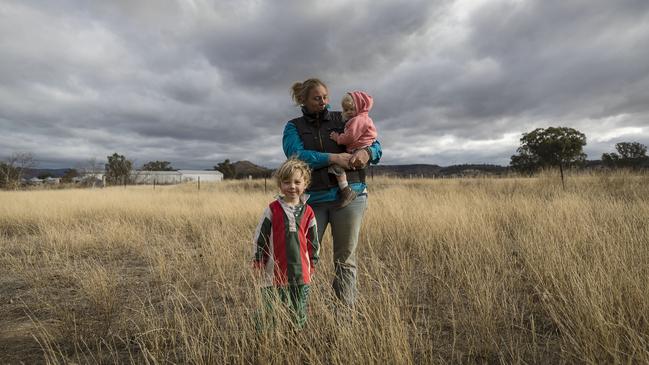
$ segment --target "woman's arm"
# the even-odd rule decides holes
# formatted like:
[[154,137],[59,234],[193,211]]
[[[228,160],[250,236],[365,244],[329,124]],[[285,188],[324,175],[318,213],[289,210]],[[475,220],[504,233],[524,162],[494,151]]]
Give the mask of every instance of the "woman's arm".
[[290,122],[286,124],[283,135],[283,149],[286,157],[296,156],[301,160],[305,162],[313,169],[325,167],[331,164],[337,164],[345,167],[349,166],[349,162],[351,155],[344,153],[337,154],[333,153],[327,153],[304,149],[303,143],[299,136],[296,126]]
[[377,140],[375,140],[372,145],[368,147],[371,154],[369,160],[370,163],[374,164],[378,164],[382,156],[382,148],[380,142]]
[[378,164],[382,156],[382,147],[377,139],[373,144],[363,149],[356,151],[352,156],[349,163],[354,168],[359,168],[365,166],[368,162],[374,164]]

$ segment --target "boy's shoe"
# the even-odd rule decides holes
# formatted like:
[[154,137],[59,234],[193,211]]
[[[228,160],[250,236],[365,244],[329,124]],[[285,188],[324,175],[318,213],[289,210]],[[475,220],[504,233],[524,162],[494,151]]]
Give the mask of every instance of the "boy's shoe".
[[356,192],[352,190],[350,186],[348,186],[341,190],[341,193],[339,209],[345,207],[351,203],[356,197],[357,196]]

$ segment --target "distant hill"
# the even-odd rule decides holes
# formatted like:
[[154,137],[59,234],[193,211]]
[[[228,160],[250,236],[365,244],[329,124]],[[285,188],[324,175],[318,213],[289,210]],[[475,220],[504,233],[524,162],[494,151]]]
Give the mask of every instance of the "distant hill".
[[470,164],[454,165],[443,167],[438,165],[418,164],[410,165],[381,165],[371,166],[370,174],[381,176],[408,177],[444,177],[467,176],[500,175],[507,173],[509,171],[508,167],[498,165],[480,164]]
[[[401,177],[425,177],[429,178],[438,177],[470,176],[497,175],[505,174],[510,170],[506,167],[497,165],[479,164],[473,164],[455,165],[443,167],[438,165],[428,164],[409,164],[407,165],[372,165],[370,170],[367,171],[367,175]],[[265,167],[259,166],[248,161],[239,161],[232,164],[235,168],[237,179],[244,179],[250,176],[257,178],[270,177],[273,170]]]
[[[384,176],[410,178],[459,177],[484,176],[500,176],[508,174],[513,171],[507,166],[488,164],[462,164],[446,166],[441,166],[434,164],[420,164],[386,165],[380,164],[378,165],[371,165],[367,172],[367,176]],[[250,176],[257,178],[269,177],[273,170],[268,168],[256,165],[248,161],[240,161],[233,164],[235,167],[237,178],[246,178]],[[584,169],[589,170],[595,170],[603,168],[602,160],[587,160],[584,165]]]
[[419,164],[399,165],[378,165],[371,165],[370,170],[367,174],[372,174],[376,176],[384,176],[407,177],[411,176],[424,177],[435,177],[442,168],[440,165]]
[[239,161],[232,164],[235,169],[236,178],[240,179],[244,179],[249,177],[256,178],[270,177],[273,170],[255,164],[249,161],[243,160],[245,161]]
[[[381,164],[377,165],[372,165],[370,170],[367,171],[367,175],[399,177],[425,177],[429,178],[440,177],[481,176],[497,176],[506,174],[510,172],[510,168],[506,166],[487,164],[464,164],[445,166],[441,166],[434,164],[420,164],[386,165]],[[249,177],[256,178],[270,177],[274,169],[272,169],[257,165],[247,160],[232,163],[235,169],[237,179],[245,179]],[[69,168],[62,169],[28,169],[25,173],[26,178],[36,177],[45,174],[49,174],[54,177],[62,177]],[[585,169],[598,169],[603,167],[602,160],[587,160],[585,164]]]
[[439,172],[441,176],[453,176],[462,175],[466,176],[477,175],[502,175],[507,173],[510,171],[509,167],[497,165],[487,164],[462,164],[460,165],[453,165],[445,167]]
[[66,171],[71,170],[68,168],[65,168],[61,169],[26,169],[23,174],[23,177],[28,179],[39,176],[48,174],[52,177],[59,178],[63,176],[66,172]]

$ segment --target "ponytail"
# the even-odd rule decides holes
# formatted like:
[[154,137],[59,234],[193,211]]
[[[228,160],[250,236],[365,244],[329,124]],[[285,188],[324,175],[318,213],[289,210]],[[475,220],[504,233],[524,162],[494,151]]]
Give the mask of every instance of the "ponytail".
[[303,104],[307,97],[312,88],[319,86],[322,86],[326,89],[328,89],[326,85],[320,80],[316,78],[311,78],[301,82],[295,82],[291,87],[290,93],[293,101],[298,105]]

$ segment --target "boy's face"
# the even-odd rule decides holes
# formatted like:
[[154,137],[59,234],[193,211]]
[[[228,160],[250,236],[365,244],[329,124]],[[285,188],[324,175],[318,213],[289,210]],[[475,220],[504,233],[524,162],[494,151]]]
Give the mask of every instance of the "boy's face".
[[350,119],[356,116],[356,109],[354,104],[352,100],[346,98],[346,99],[343,100],[342,105],[342,112],[343,118],[345,121]]
[[306,188],[306,183],[304,178],[299,171],[294,173],[291,177],[280,182],[280,190],[282,194],[289,200],[293,200],[298,199],[304,192]]

